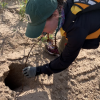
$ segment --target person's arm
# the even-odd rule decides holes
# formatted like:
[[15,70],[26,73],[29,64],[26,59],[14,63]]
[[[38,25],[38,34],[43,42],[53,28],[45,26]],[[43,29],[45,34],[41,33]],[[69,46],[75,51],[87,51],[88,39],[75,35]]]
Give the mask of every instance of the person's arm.
[[58,73],[64,70],[69,67],[69,66],[75,59],[79,53],[80,50],[84,42],[87,35],[87,32],[86,34],[85,29],[82,29],[79,27],[75,28],[73,28],[70,32],[69,31],[67,35],[68,39],[68,42],[65,48],[60,56],[52,61],[48,64],[42,65],[44,66],[32,67],[33,68],[29,67],[29,68],[27,67],[24,71],[25,74],[26,72],[26,76],[31,77],[39,75],[43,73],[48,75],[48,76],[54,73]]
[[[100,19],[100,15],[99,11],[100,13],[99,9],[98,11],[90,12],[83,15],[80,16],[82,17],[80,17],[74,22],[72,27],[69,26],[70,30],[68,31],[67,32],[68,43],[67,44],[65,48],[60,56],[61,57],[59,57],[52,61],[48,64],[46,64],[42,66],[34,67],[32,72],[34,72],[34,75],[33,74],[29,76],[35,76],[36,76],[43,73],[49,75],[51,74],[60,72],[69,67],[70,65],[75,59],[78,55],[80,50],[84,43],[85,39],[88,34],[93,32],[97,30],[100,26],[100,22],[98,20]],[[27,76],[27,73],[30,73],[30,69],[32,68],[29,68],[29,70],[28,69],[24,71],[24,74],[25,72]],[[26,72],[27,70],[28,70],[28,72]],[[36,72],[33,71],[35,70]]]
[[[74,28],[67,34],[68,40],[68,42],[65,48],[60,56],[61,57],[59,57],[49,63],[51,64],[48,65],[48,69],[53,73],[57,73],[60,72],[69,67],[69,66],[75,59],[79,53],[80,50],[84,42],[87,35],[87,32],[86,34],[85,29],[82,29],[79,27],[75,28]],[[47,71],[46,67],[41,68],[43,67],[40,68],[44,71],[42,72],[48,74],[46,73]]]
[[[30,67],[26,69],[25,69],[24,73],[26,73],[26,76],[30,76],[30,77],[39,75],[43,73],[48,75],[48,76],[54,73],[58,73],[64,70],[69,67],[69,66],[75,59],[78,55],[81,48],[84,42],[87,35],[87,32],[85,32],[85,29],[81,29],[80,27],[76,27],[78,28],[74,28],[69,32],[67,34],[68,42],[65,48],[60,56],[52,61],[48,64],[45,64],[45,65],[32,68]],[[34,71],[35,69],[35,73]]]

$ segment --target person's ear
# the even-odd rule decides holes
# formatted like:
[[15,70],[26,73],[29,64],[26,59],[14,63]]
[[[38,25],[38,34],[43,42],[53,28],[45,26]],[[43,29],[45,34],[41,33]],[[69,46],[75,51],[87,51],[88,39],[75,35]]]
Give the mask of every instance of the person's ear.
[[57,8],[53,13],[53,16],[58,18],[59,17],[59,13]]

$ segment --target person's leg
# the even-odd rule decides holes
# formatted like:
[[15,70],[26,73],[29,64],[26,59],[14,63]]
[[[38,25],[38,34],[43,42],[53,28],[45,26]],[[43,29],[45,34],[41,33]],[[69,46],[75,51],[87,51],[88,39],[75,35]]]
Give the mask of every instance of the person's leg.
[[68,42],[68,40],[64,37],[66,36],[62,36],[61,41],[60,39],[58,50],[60,54],[62,53],[65,47],[65,46]]

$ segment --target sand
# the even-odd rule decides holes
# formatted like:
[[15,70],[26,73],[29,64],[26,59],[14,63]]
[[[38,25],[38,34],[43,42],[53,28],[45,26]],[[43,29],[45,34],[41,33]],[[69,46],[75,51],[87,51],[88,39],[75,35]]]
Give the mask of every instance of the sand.
[[[81,50],[78,56],[75,60],[69,67],[69,68],[57,74],[54,74],[49,77],[46,75],[41,75],[35,78],[29,78],[31,79],[23,78],[25,79],[20,81],[20,82],[25,84],[15,89],[10,89],[10,87],[6,85],[4,81],[6,77],[9,74],[4,75],[4,73],[8,73],[10,64],[14,63],[17,68],[18,65],[18,69],[22,64],[24,64],[28,53],[33,44],[37,42],[37,39],[30,39],[25,36],[25,34],[27,23],[26,21],[20,21],[19,18],[18,14],[16,11],[17,7],[16,9],[17,1],[8,1],[9,6],[13,7],[14,8],[6,9],[3,13],[1,9],[0,12],[0,61],[0,100],[51,100],[100,100],[100,47],[94,50],[93,49],[89,50],[81,49]],[[42,65],[48,63],[57,57],[53,56],[52,56],[45,52],[44,48],[45,44],[41,42],[34,46],[34,47],[30,55],[27,63],[35,67],[36,66]],[[61,38],[60,33],[59,32],[57,35],[57,42],[58,44]],[[20,71],[16,70],[15,73],[19,72],[18,73],[18,75],[22,75]],[[17,77],[11,76],[14,77],[10,79],[13,79]],[[11,83],[13,86],[15,83],[14,84]]]

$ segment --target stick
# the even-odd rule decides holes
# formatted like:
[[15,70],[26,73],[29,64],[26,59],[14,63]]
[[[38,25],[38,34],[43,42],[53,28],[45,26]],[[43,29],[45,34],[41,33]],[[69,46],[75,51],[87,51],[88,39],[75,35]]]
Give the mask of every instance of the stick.
[[56,38],[56,34],[55,37],[55,49],[57,47]]
[[26,59],[25,66],[26,68],[27,61],[30,54],[30,53],[35,45],[43,38],[41,36],[39,40],[37,40],[39,41],[34,44],[33,45],[30,50]]
[[[41,36],[39,40],[38,41],[38,42],[34,43],[30,50],[26,59],[25,66],[24,66],[25,68],[28,60],[28,56],[29,58],[30,53],[35,45],[42,39],[42,38]],[[23,74],[23,79],[22,86],[22,90],[23,92],[24,80],[24,76]]]

